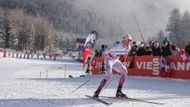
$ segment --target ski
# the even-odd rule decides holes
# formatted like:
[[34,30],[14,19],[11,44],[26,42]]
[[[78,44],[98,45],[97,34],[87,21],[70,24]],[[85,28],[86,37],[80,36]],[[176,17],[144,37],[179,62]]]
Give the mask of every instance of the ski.
[[123,98],[119,97],[115,97],[105,96],[101,96],[99,97],[106,98],[119,99],[125,99],[133,101],[137,101],[147,103],[160,105],[164,105],[164,103],[153,102],[141,99],[134,98],[128,97],[121,97]]
[[103,100],[99,98],[93,97],[94,96],[84,95],[87,97],[93,99],[102,103],[106,105],[111,105],[112,103],[113,102],[108,102]]

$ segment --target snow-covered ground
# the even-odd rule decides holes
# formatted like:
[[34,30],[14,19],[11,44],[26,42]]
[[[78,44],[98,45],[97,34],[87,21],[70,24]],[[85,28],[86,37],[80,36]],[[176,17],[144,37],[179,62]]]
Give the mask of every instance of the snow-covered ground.
[[[81,63],[77,62],[70,58],[65,57],[56,61],[48,60],[27,59],[7,58],[2,58],[0,55],[0,107],[66,107],[70,106],[77,107],[102,107],[107,106],[101,103],[85,97],[85,95],[92,95],[98,86],[100,82],[104,76],[102,75],[97,76],[91,75],[84,77],[78,77],[84,73]],[[133,77],[129,76],[126,80],[123,90],[128,96],[145,100],[149,101],[165,103],[164,105],[158,105],[140,102],[123,100],[109,99],[103,99],[106,101],[114,103],[109,107],[190,107],[190,80],[182,80],[166,79],[143,77]],[[115,75],[111,83],[100,95],[114,96],[118,83],[119,76]],[[69,93],[80,85],[89,79],[91,76],[92,78],[87,84],[80,89],[74,93]],[[68,75],[72,75],[76,78],[69,78]],[[66,73],[66,78],[64,77]]]

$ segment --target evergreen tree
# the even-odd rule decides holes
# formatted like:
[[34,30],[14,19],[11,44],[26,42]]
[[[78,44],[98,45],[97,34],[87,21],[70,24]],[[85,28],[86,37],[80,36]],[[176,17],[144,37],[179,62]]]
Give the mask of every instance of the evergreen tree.
[[3,21],[4,17],[4,12],[0,7],[0,40],[2,40],[5,33],[5,28],[3,23],[4,19]]
[[30,33],[28,39],[28,46],[30,51],[34,50],[34,38],[36,34],[35,29],[34,23],[32,19],[31,21],[31,22],[30,26],[31,24]]
[[180,28],[181,30],[180,34],[182,35],[182,39],[181,46],[183,47],[186,45],[183,43],[186,43],[186,40],[190,39],[190,13],[186,11],[183,16],[181,21],[181,25]]
[[3,9],[1,12],[0,21],[0,30],[1,28],[0,32],[3,37],[4,43],[4,48],[9,48],[10,46],[10,28],[11,30],[10,26],[10,22],[8,18],[8,10],[7,9]]
[[169,19],[167,26],[166,32],[167,30],[169,33],[169,38],[171,42],[177,44],[177,46],[181,47],[180,46],[180,42],[182,42],[181,38],[182,40],[182,38],[180,34],[180,26],[181,16],[180,12],[178,8],[174,8],[171,13]]

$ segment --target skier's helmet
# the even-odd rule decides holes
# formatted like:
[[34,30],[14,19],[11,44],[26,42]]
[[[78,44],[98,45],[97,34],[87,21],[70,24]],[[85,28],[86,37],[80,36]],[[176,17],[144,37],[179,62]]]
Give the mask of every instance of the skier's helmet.
[[122,43],[127,46],[128,45],[129,45],[132,40],[132,38],[130,34],[126,34],[128,35],[122,35]]
[[90,34],[94,34],[95,36],[96,41],[98,38],[98,33],[94,30],[90,32],[92,33]]

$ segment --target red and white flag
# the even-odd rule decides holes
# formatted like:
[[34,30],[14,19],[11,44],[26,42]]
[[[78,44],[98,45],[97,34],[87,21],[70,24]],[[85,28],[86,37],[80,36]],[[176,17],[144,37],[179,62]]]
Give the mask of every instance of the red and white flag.
[[180,52],[180,56],[182,61],[187,62],[189,62],[190,61],[190,57],[186,51],[181,49],[179,52]]

